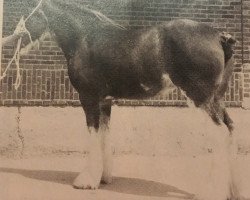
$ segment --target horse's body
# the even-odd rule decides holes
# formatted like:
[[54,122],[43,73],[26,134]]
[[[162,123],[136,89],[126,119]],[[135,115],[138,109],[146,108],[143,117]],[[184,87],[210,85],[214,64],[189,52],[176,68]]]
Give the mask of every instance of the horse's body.
[[[145,29],[123,29],[110,23],[105,24],[92,13],[83,9],[78,5],[63,3],[58,0],[51,2],[45,2],[42,8],[50,29],[55,35],[59,45],[64,53],[68,64],[68,71],[71,82],[79,94],[81,103],[86,115],[87,125],[91,134],[91,144],[96,148],[89,154],[93,158],[88,167],[75,181],[74,186],[78,188],[97,188],[103,174],[103,180],[107,183],[111,181],[111,162],[109,158],[111,151],[106,143],[100,141],[101,134],[107,135],[111,109],[111,101],[104,101],[107,96],[112,96],[116,98],[142,98],[156,95],[166,89],[165,76],[169,76],[172,82],[183,90],[196,106],[204,108],[215,122],[219,124],[223,121],[232,132],[232,121],[228,115],[222,101],[233,67],[232,51],[231,47],[234,42],[231,38],[219,33],[218,31],[207,25],[189,20],[176,20]],[[39,34],[35,29],[31,19],[27,26],[33,36],[37,38]]]
[[[90,102],[103,100],[107,96],[112,96],[116,98],[141,98],[155,95],[164,89],[164,75],[168,74],[174,84],[178,86],[186,92],[187,96],[193,100],[196,106],[204,106],[217,124],[222,120],[227,119],[226,126],[231,127],[231,122],[223,106],[217,112],[213,110],[213,103],[218,104],[225,92],[228,80],[231,75],[233,66],[231,56],[225,63],[225,53],[223,49],[223,41],[220,34],[214,29],[209,26],[188,20],[177,20],[171,22],[162,24],[148,29],[138,30],[116,30],[111,26],[101,28],[97,31],[89,35],[85,35],[76,39],[76,44],[72,49],[68,50],[68,44],[59,41],[68,61],[68,69],[71,82],[82,97],[87,96]],[[216,116],[219,112],[221,117]]]

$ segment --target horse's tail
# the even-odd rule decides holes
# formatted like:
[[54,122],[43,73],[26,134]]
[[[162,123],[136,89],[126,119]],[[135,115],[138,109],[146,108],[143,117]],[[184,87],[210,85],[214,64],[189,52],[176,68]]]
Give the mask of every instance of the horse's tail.
[[232,38],[230,34],[223,32],[221,33],[220,34],[220,40],[224,53],[225,64],[224,65],[224,69],[222,73],[222,78],[220,83],[218,87],[217,87],[212,100],[204,105],[204,108],[209,115],[216,124],[221,124],[222,120],[227,126],[230,131],[232,131],[233,127],[233,122],[230,118],[225,108],[223,99],[225,94],[228,87],[228,84],[233,72],[234,64],[233,52],[233,47],[236,42],[236,40]]
[[224,57],[225,61],[223,73],[222,78],[222,80],[219,87],[217,89],[217,93],[216,91],[217,98],[223,98],[224,95],[228,87],[228,84],[233,72],[234,64],[234,58],[233,56],[234,52],[233,47],[236,42],[236,40],[229,34],[225,32],[221,32],[223,33],[220,33],[220,40],[224,53]]
[[226,66],[228,62],[232,57],[234,52],[233,47],[236,42],[236,40],[232,37],[233,36],[225,32],[221,32],[223,33],[220,33],[220,41],[224,52],[225,58],[225,62]]

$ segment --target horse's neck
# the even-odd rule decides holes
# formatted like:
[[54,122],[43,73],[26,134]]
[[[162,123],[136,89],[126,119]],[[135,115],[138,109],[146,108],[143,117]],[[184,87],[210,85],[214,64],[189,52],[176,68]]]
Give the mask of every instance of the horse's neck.
[[83,34],[84,30],[82,30],[80,26],[75,19],[70,16],[72,15],[68,15],[67,12],[59,10],[50,6],[47,6],[44,10],[45,13],[48,19],[49,25],[50,30],[55,34],[57,41],[60,47],[61,47],[65,54],[67,54],[75,49],[77,45]]

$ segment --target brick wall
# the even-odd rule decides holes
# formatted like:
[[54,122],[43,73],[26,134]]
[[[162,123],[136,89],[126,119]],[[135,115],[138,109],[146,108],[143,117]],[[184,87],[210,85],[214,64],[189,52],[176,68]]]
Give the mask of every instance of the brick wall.
[[244,75],[244,99],[250,101],[250,64],[245,64],[243,65]]
[[[97,0],[89,1],[84,0],[87,4],[101,11],[113,19],[118,21],[122,24],[136,27],[145,26],[151,26],[166,21],[177,18],[187,18],[209,24],[222,31],[228,31],[239,41],[235,49],[235,55],[236,63],[233,76],[227,93],[225,96],[226,103],[233,106],[240,106],[243,99],[243,83],[243,73],[242,62],[248,63],[250,59],[248,54],[250,41],[250,26],[245,23],[242,25],[242,11],[244,11],[244,20],[248,23],[250,12],[250,0],[244,0],[244,4],[241,4],[241,0],[114,0],[101,1]],[[33,50],[27,55],[22,57],[21,62],[22,84],[16,92],[13,85],[17,73],[13,65],[6,78],[2,81],[0,89],[0,105],[55,105],[59,106],[68,105],[79,105],[78,96],[70,84],[67,73],[65,60],[61,51],[53,39],[47,38],[40,46],[38,50]],[[20,16],[27,12],[25,4],[28,0],[16,1],[18,0],[4,0],[4,20],[3,33],[5,36],[11,34],[20,18]],[[115,102],[121,105],[156,105],[160,106],[169,105],[186,105],[186,98],[181,94],[180,90],[176,89],[172,93],[165,97],[159,97],[155,99],[140,101],[119,100]],[[2,65],[2,69],[5,68],[13,53],[13,46],[7,46],[3,48]],[[244,96],[245,94],[247,90],[244,90]]]
[[243,22],[244,20],[243,27],[243,44],[244,42],[243,55],[244,59],[243,62],[246,63],[250,63],[250,53],[249,49],[250,47],[250,0],[244,0],[242,7],[243,11]]
[[244,60],[243,61],[244,83],[244,94],[243,92],[244,97],[244,101],[243,106],[249,108],[250,108],[250,63],[249,65],[250,61],[250,0],[244,0],[244,2],[242,6],[243,8],[243,17],[244,15],[243,21],[244,19],[243,28],[243,42],[244,46],[243,51],[243,56]]

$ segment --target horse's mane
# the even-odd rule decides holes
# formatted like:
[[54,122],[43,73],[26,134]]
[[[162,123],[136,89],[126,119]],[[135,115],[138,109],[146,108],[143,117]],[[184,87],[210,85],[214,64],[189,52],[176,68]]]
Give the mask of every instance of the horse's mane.
[[93,20],[97,19],[102,23],[106,25],[109,25],[119,29],[126,30],[126,28],[108,17],[99,11],[95,10],[96,9],[91,8],[91,6],[83,4],[83,2],[78,0],[74,1],[62,0],[47,0],[47,4],[48,4],[54,9],[59,11],[57,12],[62,12],[69,16],[73,20],[82,22],[86,19],[84,17],[92,18]]
[[109,24],[114,26],[115,27],[125,30],[127,29],[123,26],[119,24],[113,20],[109,18],[100,12],[86,7],[84,8],[86,11],[90,11],[89,12],[94,14],[99,20],[105,23],[109,23]]

